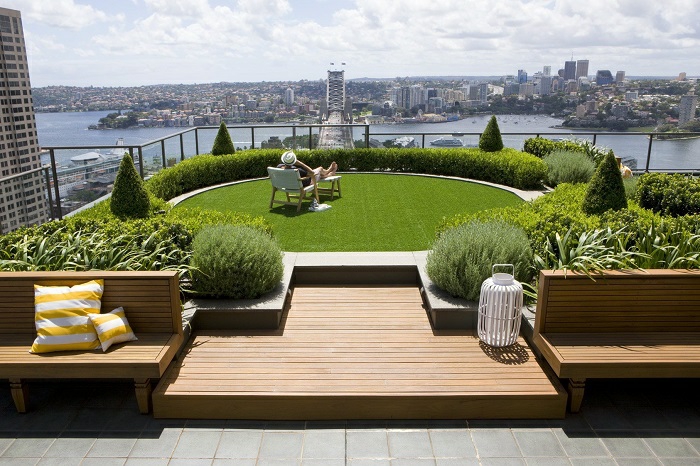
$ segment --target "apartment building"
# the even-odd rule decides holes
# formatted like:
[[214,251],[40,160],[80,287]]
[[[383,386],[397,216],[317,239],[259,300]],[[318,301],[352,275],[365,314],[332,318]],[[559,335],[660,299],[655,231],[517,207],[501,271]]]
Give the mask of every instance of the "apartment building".
[[20,12],[15,10],[0,8],[0,43],[2,50],[0,57],[0,156],[0,234],[12,231],[22,226],[41,224],[49,219],[49,207],[46,197],[46,186],[41,163],[24,37]]

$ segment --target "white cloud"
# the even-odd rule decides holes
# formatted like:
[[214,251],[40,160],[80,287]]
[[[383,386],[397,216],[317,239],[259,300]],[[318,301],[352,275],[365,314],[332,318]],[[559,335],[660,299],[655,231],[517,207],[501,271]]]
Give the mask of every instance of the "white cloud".
[[[324,0],[133,0],[96,8],[99,0],[6,0],[22,10],[26,25],[37,22],[31,36],[36,42],[34,56],[48,60],[62,58],[48,53],[48,43],[36,39],[48,33],[75,55],[75,67],[87,69],[98,62],[122,63],[145,72],[122,79],[137,79],[145,76],[152,82],[186,82],[321,78],[329,62],[346,61],[349,77],[358,76],[513,74],[518,68],[534,72],[549,64],[556,71],[569,57],[590,59],[590,74],[599,69],[626,69],[629,74],[675,75],[681,67],[690,74],[700,74],[700,64],[696,51],[700,45],[700,11],[695,0],[586,0],[515,0],[491,2],[467,2],[460,0],[348,0],[341,2]],[[52,27],[78,27],[108,21],[109,29],[89,28],[90,34],[67,36]],[[71,26],[55,12],[61,9],[71,12]],[[50,11],[55,17],[48,24]]]
[[77,3],[73,0],[5,0],[4,6],[20,10],[24,18],[29,18],[49,26],[77,30],[96,23],[107,21],[109,18],[106,13],[87,4],[81,3]]

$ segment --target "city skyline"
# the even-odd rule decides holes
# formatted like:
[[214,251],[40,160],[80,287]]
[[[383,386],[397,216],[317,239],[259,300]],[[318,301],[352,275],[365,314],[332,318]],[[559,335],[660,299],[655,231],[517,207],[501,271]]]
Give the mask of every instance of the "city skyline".
[[322,80],[332,63],[345,63],[346,79],[410,76],[488,76],[516,74],[519,68],[533,74],[550,65],[554,75],[568,60],[589,60],[588,75],[594,75],[598,69],[625,70],[628,76],[675,76],[684,71],[690,77],[700,75],[700,59],[695,52],[700,45],[700,11],[693,0],[670,0],[666,2],[622,0],[608,1],[515,0],[508,2],[486,2],[397,0],[391,2],[311,0],[303,1],[271,0],[132,0],[118,3],[107,0],[5,0],[1,6],[21,10],[33,87],[57,85],[131,86],[178,83]]

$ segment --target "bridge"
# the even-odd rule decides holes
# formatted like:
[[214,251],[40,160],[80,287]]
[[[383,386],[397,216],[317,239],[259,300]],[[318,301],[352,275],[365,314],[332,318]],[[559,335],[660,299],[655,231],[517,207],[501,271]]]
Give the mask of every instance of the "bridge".
[[336,125],[345,125],[350,122],[351,108],[350,102],[346,99],[345,92],[344,71],[332,71],[328,70],[328,77],[326,104],[322,111],[322,126],[319,131],[319,140],[317,148],[324,149],[354,149],[352,129],[347,126],[333,126]]

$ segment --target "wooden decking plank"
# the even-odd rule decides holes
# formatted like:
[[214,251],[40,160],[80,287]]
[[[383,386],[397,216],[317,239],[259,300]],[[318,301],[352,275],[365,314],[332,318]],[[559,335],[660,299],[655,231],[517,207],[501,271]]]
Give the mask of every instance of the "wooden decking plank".
[[[154,393],[154,414],[158,417],[220,417],[278,419],[293,419],[301,413],[308,419],[388,417],[404,416],[411,417],[503,417],[504,400],[540,399],[530,408],[514,408],[518,418],[525,412],[531,412],[532,417],[564,416],[565,395],[557,382],[554,386],[522,339],[511,349],[495,349],[482,346],[473,331],[433,331],[417,287],[297,287],[280,330],[264,331],[209,331],[205,334],[195,333],[185,350],[184,356],[165,375]],[[432,413],[420,405],[428,401],[437,407]],[[282,398],[289,403],[285,409],[274,408]],[[327,405],[330,399],[344,406]],[[256,404],[257,399],[267,400],[267,404]]]

